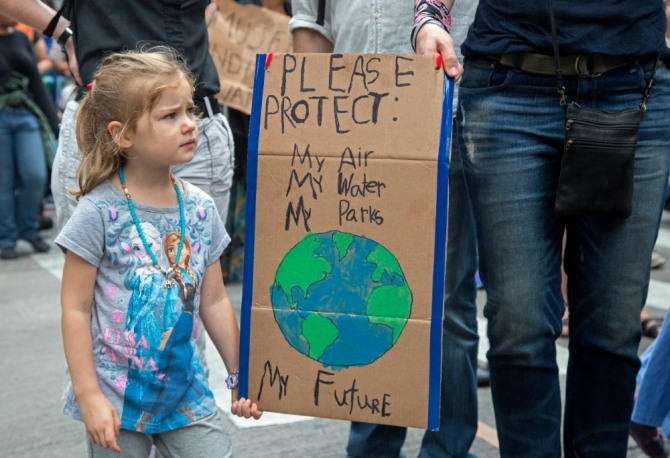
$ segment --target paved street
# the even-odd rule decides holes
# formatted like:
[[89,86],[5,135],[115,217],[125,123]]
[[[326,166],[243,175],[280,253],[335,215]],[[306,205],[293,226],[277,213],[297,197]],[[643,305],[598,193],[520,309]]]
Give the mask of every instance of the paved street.
[[[14,458],[53,457],[85,457],[85,443],[82,425],[65,417],[60,410],[60,398],[63,387],[65,365],[60,334],[59,286],[63,255],[54,247],[48,254],[36,255],[31,253],[29,245],[21,243],[18,247],[20,258],[12,261],[0,261],[0,288],[6,293],[0,305],[3,317],[0,321],[0,413],[0,457]],[[228,429],[232,435],[237,458],[309,457],[343,457],[349,423],[342,421],[296,417],[267,413],[261,421],[240,420],[225,416]],[[499,457],[489,389],[480,388],[480,428],[471,452],[481,458]],[[670,261],[663,267],[653,271],[647,310],[654,316],[664,316],[670,304]],[[664,257],[670,259],[670,214],[664,218],[657,248]],[[223,374],[211,362],[212,384],[219,403],[226,406]],[[417,456],[423,430],[410,429],[405,448],[408,458]],[[567,356],[567,339],[560,339],[557,344],[559,365],[564,378]],[[241,300],[241,284],[230,284],[228,289],[238,313]],[[629,458],[644,457],[631,440],[629,444]],[[480,358],[484,357],[487,342],[484,337],[480,349]],[[51,242],[56,235],[53,230],[43,233]],[[480,332],[485,334],[486,320],[480,318]],[[648,338],[642,338],[641,351],[651,342]],[[480,310],[484,297],[483,292],[480,299]]]

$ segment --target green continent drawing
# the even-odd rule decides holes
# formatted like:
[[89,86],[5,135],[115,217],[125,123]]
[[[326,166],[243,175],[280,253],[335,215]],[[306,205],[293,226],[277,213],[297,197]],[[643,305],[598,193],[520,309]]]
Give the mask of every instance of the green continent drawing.
[[329,367],[365,366],[375,361],[396,343],[406,325],[411,312],[412,294],[399,263],[393,254],[383,246],[368,238],[338,231],[310,233],[287,252],[277,269],[270,294],[275,319],[289,344],[303,354]]

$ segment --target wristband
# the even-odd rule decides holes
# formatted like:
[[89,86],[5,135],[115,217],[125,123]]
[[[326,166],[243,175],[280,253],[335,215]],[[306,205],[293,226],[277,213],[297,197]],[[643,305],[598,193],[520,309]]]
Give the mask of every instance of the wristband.
[[59,37],[58,36],[57,42],[61,47],[65,47],[65,44],[67,41],[73,34],[72,30],[68,27],[66,27]]
[[46,28],[44,29],[42,33],[46,36],[48,37],[52,37],[53,33],[54,32],[61,15],[59,11],[50,21]]
[[420,28],[427,22],[440,24],[449,33],[451,29],[451,18],[449,10],[441,0],[415,0],[414,15],[414,22],[411,34],[411,42],[414,49],[416,50],[416,36]]
[[414,51],[416,52],[416,41],[419,30],[426,24],[433,24],[439,27],[443,27],[442,23],[441,23],[434,19],[427,17],[416,23],[412,29],[411,36],[411,44]]

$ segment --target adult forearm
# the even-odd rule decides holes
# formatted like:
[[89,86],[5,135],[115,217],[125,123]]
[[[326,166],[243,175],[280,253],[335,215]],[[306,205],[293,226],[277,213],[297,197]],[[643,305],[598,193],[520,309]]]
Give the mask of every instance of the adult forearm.
[[[0,0],[0,11],[18,21],[34,28],[39,31],[44,31],[49,25],[57,12],[51,8],[40,0]],[[70,24],[67,19],[60,17],[53,30],[50,35],[60,42],[64,47],[68,59],[70,72],[78,84],[82,84],[81,78],[79,74],[77,59],[75,55],[73,39],[69,33],[64,33]]]
[[315,30],[304,28],[298,28],[293,31],[293,49],[295,52],[312,53],[329,53],[333,51],[333,44],[320,33]]
[[[44,30],[57,12],[40,0],[0,0],[0,11],[20,22],[30,26],[40,31]],[[61,16],[52,35],[55,37],[59,37],[69,25],[69,21]]]

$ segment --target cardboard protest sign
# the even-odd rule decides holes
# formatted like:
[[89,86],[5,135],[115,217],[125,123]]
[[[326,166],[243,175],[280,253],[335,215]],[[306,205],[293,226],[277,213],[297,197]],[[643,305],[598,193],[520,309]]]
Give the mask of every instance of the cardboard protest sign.
[[245,262],[241,330],[240,395],[258,402],[262,410],[433,429],[439,427],[440,368],[447,201],[448,157],[453,83],[436,67],[434,58],[412,55],[332,54],[277,54],[257,57],[249,149]]
[[257,53],[276,52],[290,52],[292,48],[292,37],[288,30],[289,17],[256,5],[241,5],[232,0],[216,0],[218,10],[208,29],[209,33],[210,51],[218,71],[221,87],[217,99],[223,104],[249,114],[251,109],[252,91],[256,57]]

